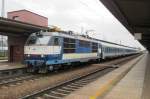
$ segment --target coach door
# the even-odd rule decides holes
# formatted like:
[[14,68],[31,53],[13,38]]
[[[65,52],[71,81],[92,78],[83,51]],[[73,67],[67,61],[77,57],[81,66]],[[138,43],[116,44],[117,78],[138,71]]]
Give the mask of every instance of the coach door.
[[58,37],[54,37],[53,46],[53,53],[56,54],[60,54],[61,52],[61,47],[60,44],[61,46],[60,42],[60,38]]
[[102,57],[102,46],[103,45],[99,44],[98,51],[98,55],[101,59]]

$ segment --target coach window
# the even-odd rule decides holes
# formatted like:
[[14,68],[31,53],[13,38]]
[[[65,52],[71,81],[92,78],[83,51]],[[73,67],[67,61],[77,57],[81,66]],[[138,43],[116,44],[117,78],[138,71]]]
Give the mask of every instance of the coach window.
[[59,38],[54,38],[54,44],[52,44],[56,46],[59,45]]
[[107,48],[107,53],[109,53],[109,48]]
[[92,52],[97,52],[98,50],[98,43],[92,43]]
[[64,38],[64,40],[63,44],[64,48],[63,49],[64,53],[75,53],[75,48],[76,50],[75,43],[76,45],[75,39],[68,38]]

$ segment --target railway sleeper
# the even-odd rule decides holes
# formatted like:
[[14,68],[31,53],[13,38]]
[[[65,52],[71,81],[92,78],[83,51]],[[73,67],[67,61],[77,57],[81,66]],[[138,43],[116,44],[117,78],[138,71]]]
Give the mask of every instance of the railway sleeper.
[[61,96],[65,96],[68,95],[68,94],[60,92],[55,91],[51,91],[51,93],[56,94]]
[[79,86],[67,85],[67,87],[75,89],[79,89],[80,87]]
[[59,88],[61,89],[57,89],[57,91],[68,93],[68,94],[72,92],[73,91],[66,90]]
[[72,91],[70,92],[77,90],[75,89],[66,87],[62,87],[63,90]]
[[77,83],[73,83],[70,85],[80,87],[84,86],[85,85],[75,84]]
[[62,98],[54,95],[46,94],[44,94],[43,98],[41,99],[45,98],[43,99],[60,99]]

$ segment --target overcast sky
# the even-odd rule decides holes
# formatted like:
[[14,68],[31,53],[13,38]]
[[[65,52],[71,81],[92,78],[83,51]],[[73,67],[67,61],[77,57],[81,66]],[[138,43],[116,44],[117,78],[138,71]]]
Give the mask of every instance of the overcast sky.
[[[134,47],[138,47],[141,46],[133,37],[125,27],[108,11],[99,0],[5,0],[5,12],[7,12],[23,9],[28,9],[26,10],[32,11],[41,15],[48,17],[49,23],[49,25],[54,25],[60,27],[61,29],[68,30],[72,30],[76,32],[81,33],[82,28],[84,32],[83,32],[85,35],[85,31],[90,30],[94,30],[93,33],[89,33],[90,36],[100,39],[117,43],[119,43],[130,46]],[[0,3],[0,13],[1,11],[1,1]],[[5,17],[8,15],[5,13]]]

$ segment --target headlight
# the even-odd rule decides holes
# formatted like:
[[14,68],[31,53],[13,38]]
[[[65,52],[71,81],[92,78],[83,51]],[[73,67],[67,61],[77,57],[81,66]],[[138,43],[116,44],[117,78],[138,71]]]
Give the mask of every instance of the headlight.
[[27,57],[30,57],[30,54],[28,54]]
[[42,59],[44,56],[45,55],[41,55]]

